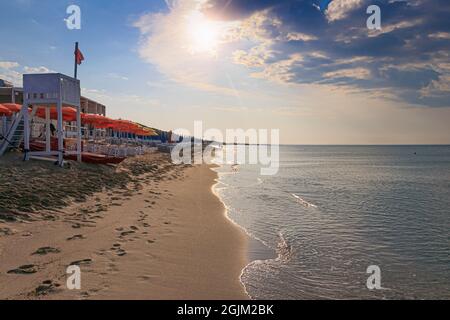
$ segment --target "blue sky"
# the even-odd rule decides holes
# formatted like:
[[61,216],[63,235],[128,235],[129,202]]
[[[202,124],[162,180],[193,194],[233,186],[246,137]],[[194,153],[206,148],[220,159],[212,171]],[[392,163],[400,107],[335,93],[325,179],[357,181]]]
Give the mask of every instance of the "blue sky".
[[[11,0],[0,3],[0,34],[2,41],[0,52],[0,78],[11,80],[20,85],[21,73],[55,71],[71,75],[73,71],[73,45],[77,40],[86,59],[79,70],[84,95],[106,103],[108,116],[126,118],[165,129],[192,128],[194,120],[203,120],[207,128],[280,128],[281,143],[343,144],[350,143],[450,143],[450,21],[450,2],[442,0],[335,0],[331,1],[313,0],[225,0],[109,1]],[[82,30],[68,30],[65,25],[66,8],[73,3],[79,5],[82,13]],[[382,30],[368,30],[366,8],[372,4],[379,5],[382,15]]]

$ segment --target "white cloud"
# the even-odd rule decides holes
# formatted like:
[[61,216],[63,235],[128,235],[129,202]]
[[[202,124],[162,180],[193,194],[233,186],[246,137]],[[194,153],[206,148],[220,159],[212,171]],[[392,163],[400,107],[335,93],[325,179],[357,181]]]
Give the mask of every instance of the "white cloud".
[[359,7],[363,4],[364,0],[335,0],[330,3],[326,12],[327,19],[330,21],[340,20],[346,18],[349,12]]
[[43,66],[37,67],[33,67],[25,66],[24,68],[24,72],[29,74],[38,73],[54,73],[56,72],[49,69],[48,68]]
[[125,76],[115,73],[109,73],[108,75],[110,78],[122,80],[127,81],[129,80],[129,78]]
[[369,79],[370,77],[370,70],[363,68],[349,68],[347,69],[343,69],[325,73],[322,76],[325,78],[341,78],[346,77],[344,78],[363,79]]
[[20,65],[19,63],[10,61],[0,61],[0,79],[3,79],[10,82],[14,84],[14,86],[21,86],[22,84],[22,74],[16,70]]
[[265,66],[264,70],[256,73],[252,73],[252,77],[266,79],[274,82],[283,83],[289,83],[294,79],[295,75],[292,70],[294,66],[299,65],[303,61],[303,57],[299,54],[293,54],[287,59],[278,61],[274,63]]
[[233,54],[233,63],[244,65],[248,67],[264,67],[267,60],[273,57],[275,52],[270,49],[271,43],[269,42],[264,42],[259,45],[253,47],[248,51],[240,50],[236,50]]
[[102,89],[101,90],[97,89],[82,88],[81,91],[82,95],[94,100],[95,100],[108,106],[111,105],[116,105],[121,106],[122,110],[123,106],[130,105],[138,107],[151,107],[160,106],[159,100],[151,98],[133,94],[120,94]]
[[202,52],[196,52],[194,46],[196,34],[192,35],[189,31],[191,22],[187,17],[194,15],[209,27],[219,30],[220,41],[227,41],[222,38],[230,24],[219,22],[206,21],[199,11],[206,0],[179,0],[177,1],[168,1],[169,13],[146,14],[140,17],[133,25],[141,31],[139,51],[141,58],[157,67],[159,71],[169,79],[181,84],[201,90],[224,94],[235,95],[235,90],[214,84],[212,80],[217,74],[224,73],[220,62],[217,58],[218,53],[214,50],[206,50]]
[[303,33],[297,32],[290,32],[286,35],[285,39],[289,41],[306,41],[304,42],[311,41],[319,39],[318,38],[314,36]]
[[15,68],[20,66],[19,63],[15,62],[7,61],[0,61],[0,68],[5,69],[10,69]]
[[428,37],[430,38],[437,39],[441,39],[450,40],[450,32],[436,32],[438,33],[429,34]]
[[423,19],[416,19],[410,21],[408,20],[393,24],[382,26],[383,27],[379,30],[374,29],[369,31],[369,37],[375,37],[380,35],[383,34],[389,33],[396,30],[401,29],[409,28],[417,26],[423,23]]

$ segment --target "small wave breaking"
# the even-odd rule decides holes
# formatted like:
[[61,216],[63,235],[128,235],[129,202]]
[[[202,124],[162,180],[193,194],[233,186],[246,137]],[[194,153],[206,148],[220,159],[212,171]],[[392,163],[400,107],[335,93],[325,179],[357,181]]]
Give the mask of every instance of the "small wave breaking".
[[305,200],[299,196],[293,193],[291,194],[297,201],[297,202],[306,207],[318,208],[317,207],[317,205],[311,203]]
[[278,242],[276,251],[278,255],[277,259],[275,259],[284,263],[288,262],[291,258],[293,253],[293,249],[291,245],[287,242],[282,233],[283,232],[279,232],[278,234],[279,238],[279,242]]

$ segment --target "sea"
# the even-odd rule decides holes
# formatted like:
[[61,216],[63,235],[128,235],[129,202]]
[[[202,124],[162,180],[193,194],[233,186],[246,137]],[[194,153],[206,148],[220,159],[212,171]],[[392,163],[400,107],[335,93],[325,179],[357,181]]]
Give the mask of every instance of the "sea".
[[450,146],[280,146],[278,174],[263,177],[259,165],[225,164],[216,169],[220,178],[214,189],[226,206],[228,217],[251,237],[248,255],[250,262],[242,272],[241,279],[249,296],[254,299],[450,299]]

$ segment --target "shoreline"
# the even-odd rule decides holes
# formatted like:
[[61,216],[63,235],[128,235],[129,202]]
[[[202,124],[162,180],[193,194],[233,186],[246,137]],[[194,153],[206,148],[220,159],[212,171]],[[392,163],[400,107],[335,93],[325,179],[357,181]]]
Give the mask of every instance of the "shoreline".
[[214,164],[212,169],[217,175],[216,183],[212,187],[212,192],[221,202],[225,209],[225,217],[234,226],[245,234],[247,239],[246,260],[246,265],[242,268],[239,280],[244,289],[245,292],[249,299],[253,299],[250,293],[248,292],[244,282],[242,279],[247,268],[252,266],[255,263],[265,261],[270,261],[278,258],[280,256],[275,249],[271,248],[261,240],[253,235],[243,226],[238,223],[230,216],[228,207],[225,200],[221,197],[220,192],[217,188],[220,184],[224,185],[224,188],[231,187],[220,179],[221,175],[235,174],[239,171],[227,172],[221,172],[216,169],[223,168],[223,165]]
[[[72,204],[54,214],[55,219],[37,219],[33,221],[18,222],[0,221],[0,227],[8,232],[0,235],[0,281],[4,284],[0,290],[0,299],[126,299],[213,300],[250,299],[240,281],[242,271],[248,263],[247,256],[248,239],[246,234],[228,219],[225,206],[213,189],[219,175],[208,165],[188,167],[173,166],[161,173],[159,179],[154,179],[159,173],[146,174],[151,178],[142,178],[138,186],[130,186],[122,191],[118,188],[97,193],[84,202]],[[66,268],[75,262],[81,267],[81,290],[67,290],[66,285]],[[29,270],[20,270],[27,265]]]

